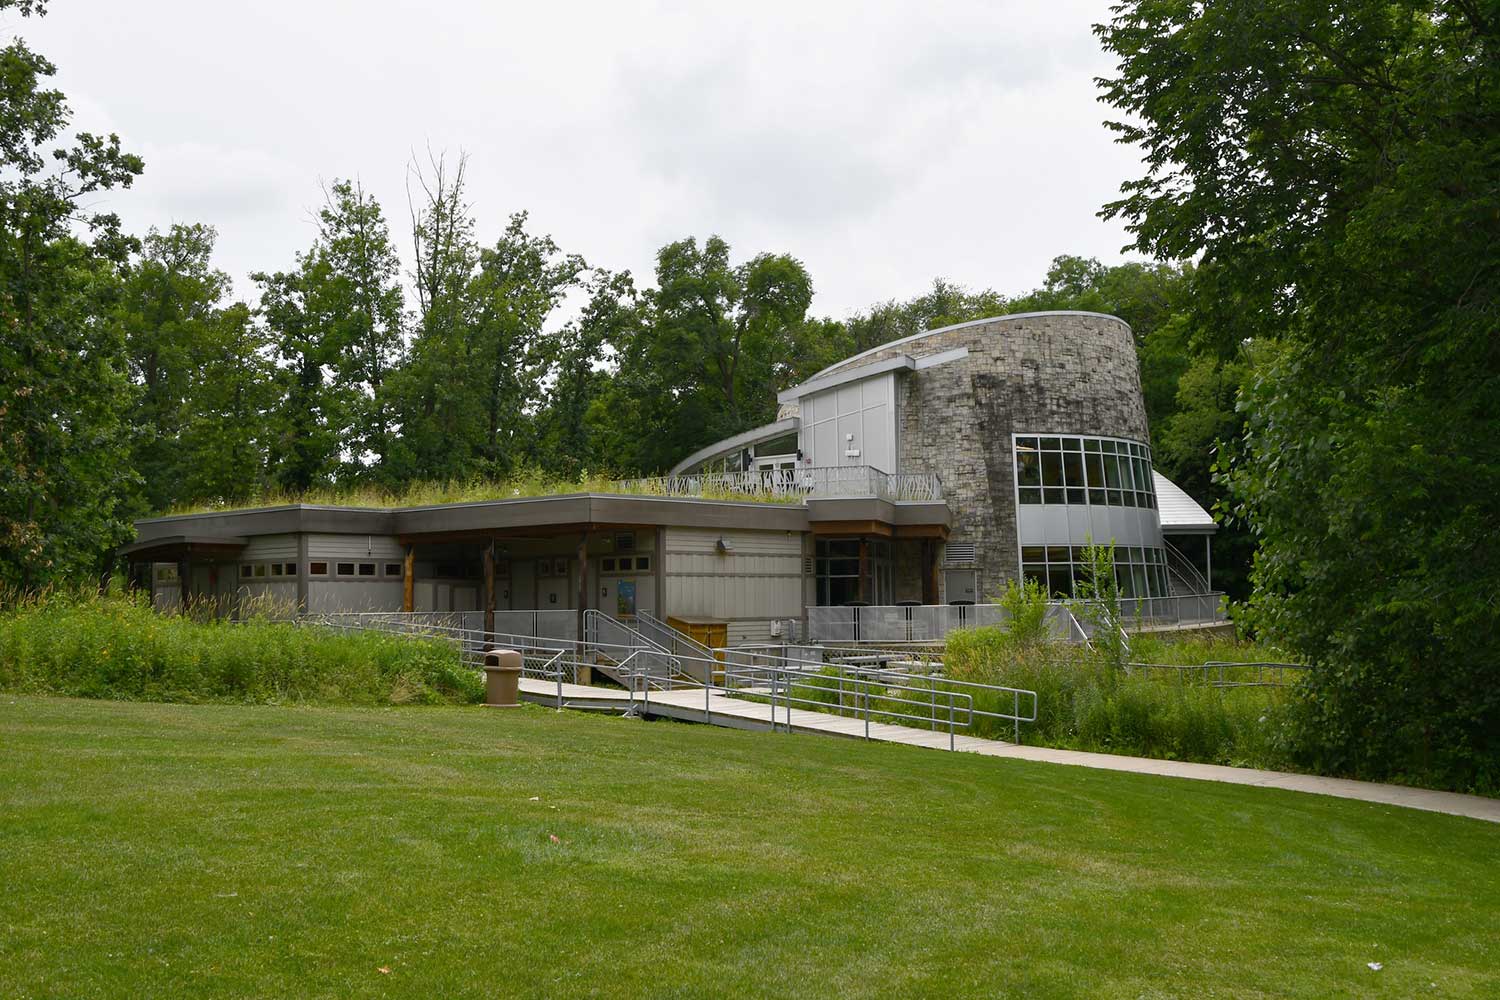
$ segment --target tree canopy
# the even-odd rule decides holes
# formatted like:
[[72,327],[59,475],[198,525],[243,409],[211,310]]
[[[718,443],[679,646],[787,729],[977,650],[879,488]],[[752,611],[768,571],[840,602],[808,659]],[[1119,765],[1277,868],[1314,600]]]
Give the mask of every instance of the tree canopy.
[[1496,784],[1500,694],[1493,680],[1500,623],[1500,550],[1492,539],[1500,518],[1500,318],[1497,314],[1500,232],[1500,10],[1492,3],[1344,4],[1337,10],[1299,0],[1208,4],[1124,3],[1098,32],[1120,68],[1104,85],[1108,101],[1131,117],[1114,125],[1122,140],[1144,148],[1148,170],[1106,212],[1127,219],[1139,250],[1162,258],[1202,257],[1192,295],[1223,337],[1259,345],[1239,403],[1246,423],[1236,451],[1219,459],[1220,479],[1233,495],[1224,508],[1255,533],[1254,622],[1315,663],[1299,740],[1316,767],[1378,777],[1420,774],[1462,784]]

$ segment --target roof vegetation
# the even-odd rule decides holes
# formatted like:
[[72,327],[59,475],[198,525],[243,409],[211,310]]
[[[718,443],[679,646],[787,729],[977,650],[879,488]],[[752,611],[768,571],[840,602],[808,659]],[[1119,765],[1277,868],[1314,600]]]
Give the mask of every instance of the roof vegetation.
[[352,483],[316,488],[300,493],[270,490],[247,498],[206,500],[170,507],[158,516],[172,516],[274,507],[296,504],[339,506],[375,509],[393,509],[589,493],[634,496],[654,496],[781,504],[800,504],[804,497],[795,493],[728,489],[690,477],[632,480],[623,481],[600,475],[585,474],[575,479],[555,476],[540,470],[524,470],[502,479],[476,478],[460,480],[418,482],[391,489],[367,483]]

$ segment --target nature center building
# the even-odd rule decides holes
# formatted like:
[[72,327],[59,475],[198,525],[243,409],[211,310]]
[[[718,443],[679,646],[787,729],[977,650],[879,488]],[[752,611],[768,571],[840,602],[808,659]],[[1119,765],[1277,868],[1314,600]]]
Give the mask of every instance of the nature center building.
[[[1133,335],[1123,320],[1086,311],[1017,314],[963,323],[897,340],[846,359],[780,394],[778,420],[687,455],[666,477],[616,483],[616,490],[393,509],[297,504],[138,520],[137,541],[123,550],[162,609],[209,599],[218,613],[232,616],[256,601],[309,612],[402,611],[483,614],[486,628],[573,638],[587,607],[615,617],[719,624],[730,645],[804,633],[825,608],[892,609],[983,604],[1022,576],[1040,581],[1054,594],[1069,595],[1083,573],[1088,543],[1114,541],[1119,583],[1135,614],[1151,619],[1202,620],[1217,613],[1208,547],[1214,520],[1182,491],[1154,471]],[[1189,535],[1201,567],[1177,547]]]

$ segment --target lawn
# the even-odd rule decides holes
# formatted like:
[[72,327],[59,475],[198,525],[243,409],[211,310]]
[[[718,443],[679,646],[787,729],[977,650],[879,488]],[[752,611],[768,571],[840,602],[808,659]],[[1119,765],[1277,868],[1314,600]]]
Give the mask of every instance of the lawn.
[[844,741],[561,714],[534,707],[503,713],[473,707],[339,708],[146,704],[0,695],[0,997],[185,996],[485,996],[1492,997],[1500,994],[1500,828],[1476,821],[1338,799]]

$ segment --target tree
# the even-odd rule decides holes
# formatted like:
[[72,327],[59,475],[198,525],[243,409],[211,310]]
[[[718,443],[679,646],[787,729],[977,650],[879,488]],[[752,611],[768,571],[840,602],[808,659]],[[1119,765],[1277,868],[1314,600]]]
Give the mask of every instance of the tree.
[[248,305],[237,302],[217,313],[205,344],[205,362],[196,370],[199,380],[178,437],[181,479],[175,487],[182,497],[197,500],[242,501],[263,492],[270,484],[268,458],[273,445],[271,420],[277,403],[277,378],[270,335],[255,319]]
[[531,415],[540,404],[549,351],[543,339],[545,325],[566,294],[577,286],[586,265],[581,256],[563,253],[550,236],[533,236],[525,231],[527,216],[523,211],[512,216],[506,230],[493,248],[482,249],[470,292],[474,307],[474,324],[469,332],[475,364],[473,393],[479,402],[475,415],[484,419],[474,469],[496,477],[512,470],[530,448]]
[[333,303],[319,292],[329,283],[328,263],[315,252],[298,256],[298,267],[291,272],[255,273],[250,277],[262,287],[259,311],[268,329],[269,341],[279,363],[275,373],[279,396],[273,415],[269,449],[270,483],[295,495],[332,480],[340,464],[339,441],[343,419],[340,396],[328,375],[337,362],[336,346],[329,333],[341,316],[324,310]]
[[181,431],[197,409],[194,394],[207,388],[203,367],[216,361],[218,308],[230,285],[229,276],[211,266],[217,235],[212,226],[173,224],[165,234],[153,228],[142,242],[142,251],[129,270],[123,293],[123,314],[131,376],[139,389],[131,415],[136,434],[131,462],[143,478],[146,510],[159,511],[180,500],[193,498],[185,490],[194,459],[182,448]]
[[[625,436],[605,403],[611,384],[609,362],[638,328],[641,320],[640,302],[629,272],[612,273],[601,269],[591,273],[587,281],[588,300],[579,317],[546,341],[543,349],[549,390],[536,418],[536,441],[533,458],[537,465],[573,478],[587,471],[618,470]],[[639,428],[631,428],[628,434],[633,437]]]
[[1237,341],[1254,341],[1262,356],[1240,399],[1248,421],[1236,452],[1220,461],[1233,512],[1256,533],[1254,622],[1312,664],[1295,735],[1309,765],[1368,777],[1415,776],[1460,787],[1500,788],[1500,696],[1492,672],[1500,654],[1500,549],[1492,541],[1500,516],[1500,340],[1495,337],[1500,270],[1500,19],[1492,4],[1447,2],[1407,6],[1363,1],[1333,8],[1291,0],[1206,4],[1124,3],[1097,32],[1120,61],[1117,75],[1103,82],[1108,101],[1133,119],[1113,126],[1124,140],[1144,147],[1147,169],[1105,213],[1127,219],[1138,249],[1169,259],[1203,255],[1196,291]]
[[713,235],[700,247],[693,237],[668,244],[657,253],[656,287],[647,294],[647,321],[623,347],[614,395],[614,412],[630,414],[651,430],[629,449],[628,465],[645,470],[662,469],[704,444],[775,419],[776,392],[797,369],[799,342],[812,296],[812,281],[804,266],[790,255],[761,254],[739,265],[730,264],[728,243]]
[[[128,496],[139,483],[130,470],[124,415],[129,399],[124,337],[118,320],[119,271],[135,244],[121,233],[117,215],[87,209],[100,191],[128,187],[144,167],[140,157],[122,151],[118,137],[77,133],[72,145],[49,148],[68,127],[69,113],[63,93],[43,86],[56,67],[17,38],[0,51],[0,243],[0,577],[24,589],[73,580],[108,567],[112,548],[125,540]],[[43,13],[43,4],[29,0],[0,0],[0,11],[16,10],[23,16]]]
[[469,390],[476,382],[477,359],[469,335],[473,322],[472,280],[480,256],[465,190],[467,160],[461,156],[452,170],[442,157],[430,158],[426,172],[414,166],[409,170],[409,200],[414,257],[411,276],[419,306],[407,359],[393,377],[391,396],[400,424],[400,438],[394,449],[393,478],[403,481],[462,477],[471,473],[470,460],[483,442],[483,422],[474,418],[475,400]]
[[392,371],[400,364],[403,350],[404,295],[400,281],[400,264],[380,205],[355,181],[341,180],[325,191],[325,203],[319,214],[319,232],[312,254],[317,265],[309,269],[309,277],[321,279],[314,293],[320,301],[319,313],[327,316],[332,325],[324,334],[333,371],[332,389],[342,400],[337,446],[345,474],[369,475],[378,480],[388,479],[387,459],[392,449],[393,408],[387,383]]

